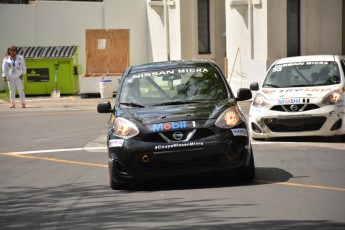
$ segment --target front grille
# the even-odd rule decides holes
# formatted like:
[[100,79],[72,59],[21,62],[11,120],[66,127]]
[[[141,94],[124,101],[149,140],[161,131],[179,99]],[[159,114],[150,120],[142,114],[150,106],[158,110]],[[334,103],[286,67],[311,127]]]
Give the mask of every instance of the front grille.
[[197,129],[197,130],[191,139],[191,141],[199,140],[205,138],[209,137],[214,135],[215,133],[209,129],[203,128],[199,129]]
[[272,132],[294,132],[311,131],[315,131],[320,129],[326,120],[326,118],[324,117],[307,117],[305,118],[293,118],[295,119],[287,118],[268,118],[264,119],[264,122]]
[[[270,110],[274,111],[287,112],[297,112],[308,111],[320,108],[318,105],[314,104],[294,104],[292,105],[277,105],[273,106]],[[293,106],[295,107],[292,107]]]
[[168,173],[189,172],[196,171],[215,168],[221,157],[221,155],[214,155],[210,156],[205,156],[192,159],[183,161],[175,162],[173,162],[165,160],[152,160],[151,162],[147,163],[140,163],[141,165],[147,172],[152,173]]
[[165,142],[165,140],[158,134],[160,133],[150,133],[146,135],[142,138],[142,141],[146,142],[150,142],[157,143]]

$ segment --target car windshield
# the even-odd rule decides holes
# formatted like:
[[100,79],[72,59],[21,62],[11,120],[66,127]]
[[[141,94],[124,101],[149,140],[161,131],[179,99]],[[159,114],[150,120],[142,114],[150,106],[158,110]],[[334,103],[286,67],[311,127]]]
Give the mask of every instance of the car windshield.
[[272,67],[268,73],[263,84],[263,87],[268,88],[299,87],[310,86],[318,86],[338,84],[340,83],[340,76],[338,66],[336,62],[330,61],[307,61],[303,62],[299,62],[282,64],[277,64]]
[[130,106],[139,107],[138,105],[143,107],[163,105],[175,105],[189,103],[197,103],[205,101],[214,101],[228,98],[228,92],[223,79],[219,73],[212,69],[204,67],[197,67],[191,68],[168,69],[142,72],[129,75],[125,78],[120,94],[119,104]]

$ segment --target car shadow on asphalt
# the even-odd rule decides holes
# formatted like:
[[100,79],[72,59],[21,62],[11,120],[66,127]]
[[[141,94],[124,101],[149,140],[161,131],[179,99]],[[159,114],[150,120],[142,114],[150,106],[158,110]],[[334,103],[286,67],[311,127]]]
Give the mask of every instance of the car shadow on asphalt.
[[123,190],[123,192],[153,191],[180,190],[203,189],[217,188],[228,187],[251,186],[256,186],[264,184],[279,183],[287,181],[294,176],[283,169],[266,167],[256,167],[256,176],[254,180],[250,182],[245,182],[240,180],[236,174],[215,175],[182,177],[171,178],[167,179],[153,180],[146,182],[141,182],[136,184],[132,186],[127,190]]
[[260,142],[283,142],[309,142],[328,143],[337,143],[341,142],[341,140],[339,136],[324,137],[320,136],[306,136],[304,137],[281,137],[266,139],[255,140],[255,141]]
[[[343,221],[335,221],[324,219],[317,220],[300,217],[296,219],[296,215],[288,216],[280,220],[275,216],[267,216],[268,212],[263,212],[262,207],[266,204],[251,202],[243,198],[238,203],[232,199],[221,197],[213,197],[211,202],[203,197],[198,197],[198,193],[191,199],[183,198],[180,193],[174,197],[167,197],[158,200],[156,196],[130,197],[122,196],[112,191],[109,187],[87,182],[88,183],[74,183],[49,187],[14,186],[10,185],[1,191],[0,201],[1,207],[0,229],[7,229],[121,229],[125,230],[140,229],[219,229],[238,229],[243,230],[247,229],[284,230],[300,230],[310,229],[337,230],[344,229],[345,225]],[[259,173],[262,169],[271,171],[270,169],[259,168]],[[254,211],[257,216],[249,215]]]

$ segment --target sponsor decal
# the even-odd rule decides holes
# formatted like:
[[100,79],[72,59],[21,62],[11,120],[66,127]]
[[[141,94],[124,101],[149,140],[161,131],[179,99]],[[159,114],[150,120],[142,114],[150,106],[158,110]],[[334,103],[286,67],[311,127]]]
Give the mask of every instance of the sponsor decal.
[[279,93],[299,92],[304,92],[302,91],[309,92],[324,92],[331,91],[334,89],[330,87],[326,88],[310,87],[311,88],[307,87],[309,88],[300,88],[292,89],[294,88],[289,89],[275,90],[270,90],[262,89],[262,92],[266,94]]
[[113,140],[109,140],[109,147],[122,147],[123,145],[124,140],[122,139],[111,139]]
[[303,91],[310,92],[324,92],[334,90],[331,88],[307,88]]
[[248,136],[248,133],[246,129],[242,128],[237,128],[239,129],[233,129],[231,130],[234,136]]
[[27,71],[27,82],[33,83],[36,82],[48,82],[50,81],[49,74],[49,68],[28,68]]
[[296,62],[290,63],[278,64],[273,67],[272,72],[277,72],[281,71],[284,67],[292,66],[296,66],[313,65],[326,65],[329,63],[326,61],[308,61],[306,62]]
[[180,68],[182,69],[177,69],[161,71],[147,72],[135,74],[134,73],[128,81],[128,83],[132,83],[134,79],[138,79],[148,77],[159,76],[163,77],[162,76],[178,74],[195,73],[206,73],[209,71],[205,68]]
[[178,122],[174,122],[164,123],[156,124],[152,125],[152,131],[154,132],[167,131],[179,129],[186,129],[187,127],[187,122],[185,121],[180,121]]
[[252,107],[251,109],[250,107],[250,113],[248,114],[255,113],[260,113],[264,111],[265,110],[263,110],[259,108]]
[[270,90],[262,89],[262,92],[265,94],[271,94],[275,92],[274,90]]
[[311,114],[301,114],[297,115],[279,115],[276,117],[281,118],[291,118],[306,117],[311,117]]
[[204,145],[204,143],[202,142],[186,142],[184,143],[177,143],[166,145],[158,145],[153,148],[156,150],[167,150],[179,148],[194,147],[200,147]]
[[301,99],[299,98],[292,98],[290,99],[279,99],[278,101],[278,105],[289,104],[299,104],[301,103]]

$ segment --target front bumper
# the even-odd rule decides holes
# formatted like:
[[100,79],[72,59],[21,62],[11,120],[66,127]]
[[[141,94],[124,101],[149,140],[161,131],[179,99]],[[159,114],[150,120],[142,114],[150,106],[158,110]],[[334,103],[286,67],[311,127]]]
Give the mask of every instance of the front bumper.
[[113,147],[109,148],[109,170],[113,177],[117,182],[126,183],[132,180],[144,180],[155,179],[187,175],[191,175],[207,173],[218,173],[236,170],[240,170],[243,165],[248,165],[250,160],[251,151],[251,147],[248,136],[239,136],[235,137],[230,134],[230,129],[212,138],[207,138],[200,140],[186,142],[160,143],[145,142],[134,139],[124,140],[122,147]]
[[274,111],[267,108],[259,108],[252,105],[250,109],[249,116],[250,136],[255,139],[259,139],[281,137],[308,136],[326,136],[345,135],[345,107],[342,103],[337,105],[331,105],[323,106],[319,108],[302,112],[296,112]]

